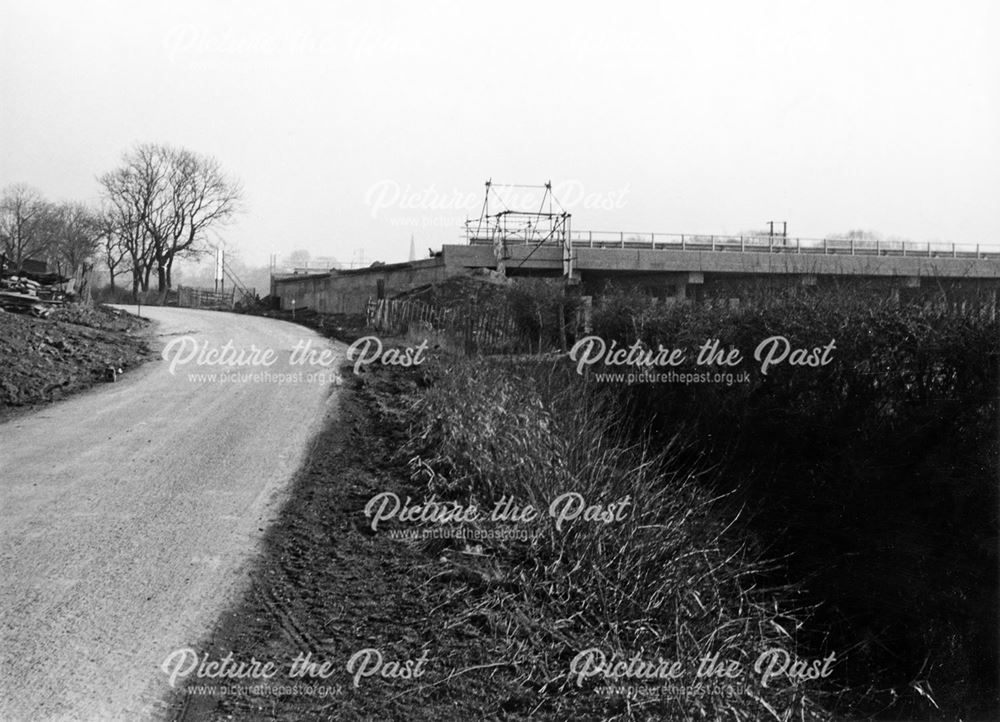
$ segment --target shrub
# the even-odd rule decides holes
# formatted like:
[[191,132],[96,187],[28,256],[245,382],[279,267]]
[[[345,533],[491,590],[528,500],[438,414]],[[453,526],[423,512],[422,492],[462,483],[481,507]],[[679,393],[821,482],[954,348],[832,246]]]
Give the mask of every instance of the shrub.
[[637,300],[621,293],[608,297],[595,315],[596,333],[619,341],[695,345],[712,336],[749,353],[761,339],[778,333],[807,348],[837,340],[833,364],[817,369],[777,367],[766,376],[754,371],[749,382],[738,386],[661,384],[621,389],[635,438],[669,439],[680,433],[692,442],[687,454],[720,466],[714,479],[720,492],[731,491],[753,511],[754,530],[789,562],[776,581],[808,579],[809,599],[819,606],[816,622],[836,649],[853,649],[848,668],[856,685],[875,683],[882,691],[879,704],[898,715],[928,714],[930,697],[950,714],[992,714],[997,708],[997,436],[1000,326],[991,307],[950,308],[947,298],[902,305],[875,291],[846,293],[833,291],[762,296],[736,309],[700,306],[663,307],[655,321],[634,329]]

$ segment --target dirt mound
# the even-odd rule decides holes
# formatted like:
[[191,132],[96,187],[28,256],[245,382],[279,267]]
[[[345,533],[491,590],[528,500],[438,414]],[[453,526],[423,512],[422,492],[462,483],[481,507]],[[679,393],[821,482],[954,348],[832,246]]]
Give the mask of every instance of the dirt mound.
[[129,313],[105,306],[89,306],[73,304],[55,309],[50,316],[50,319],[72,324],[91,327],[96,329],[116,331],[133,331],[147,327],[148,322]]
[[0,312],[0,420],[9,415],[14,408],[53,400],[108,379],[109,368],[125,370],[136,366],[148,356],[150,350],[141,334],[147,322],[119,311],[102,307],[67,306],[54,311],[49,318],[36,318],[28,315]]

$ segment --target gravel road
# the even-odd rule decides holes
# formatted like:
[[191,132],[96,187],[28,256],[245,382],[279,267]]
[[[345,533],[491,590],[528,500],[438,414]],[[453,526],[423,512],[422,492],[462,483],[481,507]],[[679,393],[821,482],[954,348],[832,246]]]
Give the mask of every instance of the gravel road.
[[[57,720],[154,719],[166,715],[163,700],[170,690],[161,665],[172,650],[198,646],[221,612],[241,591],[247,562],[253,557],[263,530],[279,510],[287,486],[333,401],[336,366],[290,365],[289,356],[296,344],[310,342],[313,349],[333,349],[341,359],[345,348],[298,326],[263,318],[185,309],[143,308],[143,313],[157,322],[152,333],[161,350],[171,340],[184,357],[197,343],[221,350],[229,340],[236,351],[272,350],[278,361],[269,367],[220,368],[190,363],[173,368],[161,357],[108,384],[0,425],[0,720]],[[219,380],[191,379],[188,375],[237,372],[268,377]]]

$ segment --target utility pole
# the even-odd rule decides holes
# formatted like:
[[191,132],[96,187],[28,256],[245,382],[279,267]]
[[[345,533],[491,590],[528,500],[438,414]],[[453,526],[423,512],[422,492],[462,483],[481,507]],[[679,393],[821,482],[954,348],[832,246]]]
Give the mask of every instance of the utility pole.
[[784,239],[787,238],[787,221],[768,221],[769,229],[769,238],[773,240],[775,236],[774,227],[776,223],[782,223],[782,229],[780,237]]
[[224,288],[223,269],[224,260],[222,248],[217,248],[216,251],[215,287],[215,291],[216,293],[220,292],[220,283]]

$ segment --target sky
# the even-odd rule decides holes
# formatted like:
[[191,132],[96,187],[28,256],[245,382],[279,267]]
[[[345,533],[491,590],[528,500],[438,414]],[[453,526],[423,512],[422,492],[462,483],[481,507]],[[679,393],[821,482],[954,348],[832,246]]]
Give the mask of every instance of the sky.
[[[993,0],[646,2],[351,2],[171,0],[167,2],[0,0],[0,187],[27,182],[52,200],[99,201],[98,175],[117,166],[123,153],[139,142],[166,143],[214,156],[244,187],[243,213],[223,233],[226,244],[252,265],[301,249],[348,263],[408,260],[411,235],[419,257],[444,243],[460,243],[464,220],[479,217],[485,182],[537,185],[551,181],[576,230],[724,234],[763,228],[769,220],[787,221],[789,236],[817,238],[858,228],[918,241],[1000,244],[1000,4]],[[514,191],[513,203],[534,204],[531,192]]]

